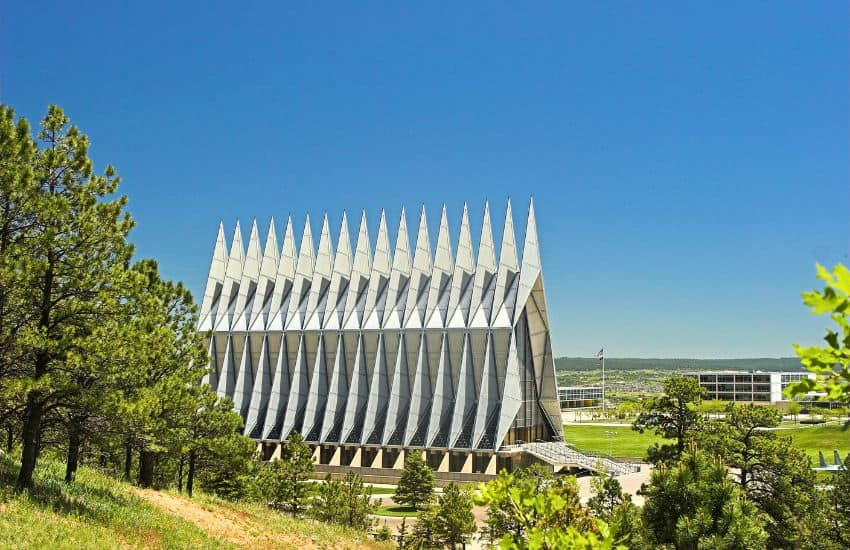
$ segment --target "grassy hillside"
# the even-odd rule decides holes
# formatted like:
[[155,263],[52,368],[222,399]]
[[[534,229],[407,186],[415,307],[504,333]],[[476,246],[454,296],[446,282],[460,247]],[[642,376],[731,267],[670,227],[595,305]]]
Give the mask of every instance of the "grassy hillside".
[[76,482],[66,485],[62,480],[63,464],[47,460],[41,461],[36,473],[36,486],[32,492],[18,496],[11,488],[17,467],[7,456],[0,454],[0,548],[64,548],[78,550],[84,548],[314,548],[385,548],[369,540],[365,534],[308,520],[295,520],[256,504],[235,504],[204,495],[191,500],[174,493],[137,489],[86,468],[81,468]]

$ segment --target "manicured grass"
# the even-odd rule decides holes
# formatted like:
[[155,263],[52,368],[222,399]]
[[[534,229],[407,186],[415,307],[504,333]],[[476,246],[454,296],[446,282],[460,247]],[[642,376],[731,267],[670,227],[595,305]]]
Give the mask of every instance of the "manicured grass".
[[[564,425],[564,434],[565,442],[572,445],[579,451],[595,453],[609,454],[609,448],[611,456],[618,457],[644,458],[646,454],[646,449],[654,443],[660,443],[666,441],[650,431],[646,431],[642,434],[633,430],[628,426],[616,426],[618,427],[577,424]],[[610,432],[614,435],[609,436],[606,432]]]
[[818,466],[818,451],[823,451],[825,458],[830,465],[833,460],[833,449],[837,449],[843,461],[850,452],[850,431],[842,429],[842,423],[828,423],[830,424],[784,430],[780,430],[776,433],[782,436],[791,436],[795,445],[804,449],[811,458],[814,465]]
[[[570,424],[564,426],[565,441],[580,451],[609,454],[609,438],[606,432],[614,432],[610,439],[610,448],[612,456],[641,458],[645,457],[646,449],[654,443],[665,441],[649,431],[641,434],[626,427],[595,426],[591,424],[581,425]],[[842,423],[833,423],[811,426],[799,425],[792,429],[776,430],[777,436],[791,436],[795,445],[805,450],[812,460],[814,465],[818,465],[818,451],[823,451],[828,463],[832,463],[833,449],[837,449],[843,460],[850,452],[850,431],[842,431]]]
[[392,505],[390,506],[381,506],[376,510],[376,515],[395,517],[414,517],[418,514],[416,508],[405,506]]
[[373,496],[382,495],[391,495],[395,493],[396,489],[393,487],[386,487],[366,486],[371,487]]

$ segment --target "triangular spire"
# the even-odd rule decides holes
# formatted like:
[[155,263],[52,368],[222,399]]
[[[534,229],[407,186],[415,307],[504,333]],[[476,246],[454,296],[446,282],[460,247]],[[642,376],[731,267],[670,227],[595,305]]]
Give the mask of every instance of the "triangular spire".
[[429,320],[427,327],[442,328],[446,326],[450,291],[450,283],[453,266],[452,253],[446,208],[444,204],[442,209],[429,295],[426,316]]
[[[334,358],[334,363],[331,376],[321,433],[319,441],[323,443],[327,440],[337,423],[340,416],[344,414],[348,390],[347,367],[345,359],[344,338],[339,336],[337,343],[337,349]],[[345,227],[345,217],[343,217],[343,224]]]
[[332,278],[327,300],[324,329],[340,329],[344,312],[346,293],[349,280],[351,276],[352,264],[352,253],[346,213],[343,212],[336,254],[334,260]]
[[401,328],[403,321],[411,272],[411,265],[410,246],[406,220],[405,209],[402,207],[397,236],[395,251],[393,255],[393,264],[387,296],[386,309],[383,323],[385,328]]
[[420,327],[424,325],[430,280],[433,269],[430,241],[424,204],[420,212],[420,218],[415,251],[412,266],[404,321],[404,326],[413,328]]
[[470,326],[481,328],[489,326],[494,299],[497,268],[489,206],[488,202],[485,202],[482,228],[479,246],[471,304],[472,318],[470,322]]
[[233,319],[235,303],[237,296],[242,274],[242,268],[244,261],[244,250],[242,241],[241,228],[238,220],[237,220],[226,269],[224,288],[223,288],[216,318],[217,318],[216,330],[229,330]]
[[[381,443],[385,445],[390,444],[390,439],[395,433],[398,428],[400,420],[406,416],[408,411],[410,400],[409,369],[407,362],[407,352],[405,336],[402,334],[399,339],[399,345],[388,404],[384,432]],[[399,443],[404,438],[402,433]]]
[[519,282],[515,280],[519,270],[511,204],[510,200],[508,200],[497,276],[494,300],[494,316],[491,320],[491,326],[512,326],[515,300],[508,296],[511,288]]
[[251,228],[247,253],[243,266],[238,296],[234,308],[234,320],[231,330],[235,331],[247,331],[253,304],[252,294],[256,294],[256,288],[259,281],[260,265],[262,258],[259,235],[256,220],[253,220]]
[[363,328],[381,328],[387,297],[388,286],[391,269],[391,254],[386,220],[384,211],[382,209],[380,217],[378,233],[370,276],[370,281],[365,310],[366,322]]
[[301,329],[305,320],[307,303],[310,286],[314,271],[315,257],[315,252],[312,237],[309,214],[306,217],[300,246],[298,260],[296,266],[295,280],[292,292],[295,293],[290,297],[287,324],[287,329]]
[[285,325],[289,299],[294,281],[296,258],[297,253],[295,247],[293,226],[291,217],[288,216],[284,236],[283,244],[278,266],[270,307],[270,320],[267,327],[270,330],[282,330]]
[[541,273],[541,264],[533,200],[532,198],[529,202],[528,222],[527,220],[525,239],[523,250],[522,263],[519,280],[519,286],[515,303],[517,308],[522,308],[532,292],[532,288],[537,280]]
[[250,326],[251,330],[264,330],[266,323],[269,319],[270,305],[279,262],[279,253],[274,218],[271,218],[261,264],[258,286]]
[[361,328],[365,311],[366,293],[371,272],[371,252],[365,210],[361,216],[355,253],[346,305],[345,328]]
[[448,326],[455,328],[462,328],[467,326],[473,285],[472,286],[474,267],[473,249],[467,204],[464,203],[461,222],[457,252],[452,280],[452,284],[448,310],[449,321]]
[[318,249],[314,270],[309,298],[306,311],[308,320],[304,327],[314,330],[321,329],[326,309],[326,300],[332,274],[333,260],[333,255],[329,224],[327,214],[324,214]]
[[226,271],[228,257],[223,223],[219,222],[217,236],[213,251],[207,282],[199,316],[200,321],[199,330],[203,331],[212,329],[214,320],[210,317],[214,316],[223,287]]

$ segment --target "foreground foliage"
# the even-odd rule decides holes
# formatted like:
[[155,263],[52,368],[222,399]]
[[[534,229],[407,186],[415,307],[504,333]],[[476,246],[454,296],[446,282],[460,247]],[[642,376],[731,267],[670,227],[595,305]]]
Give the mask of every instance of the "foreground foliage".
[[481,487],[476,502],[488,508],[489,537],[503,548],[536,549],[579,548],[626,548],[617,545],[609,528],[603,521],[595,519],[580,503],[576,481],[571,477],[554,479],[541,468],[534,468],[513,474],[502,471],[496,479]]
[[678,462],[671,466],[661,466],[653,472],[649,484],[642,492],[646,499],[642,514],[649,541],[655,545],[671,544],[680,549],[701,548],[758,549],[765,548],[768,535],[763,527],[767,520],[743,495],[735,483],[729,479],[726,466],[718,459],[714,459],[702,451],[694,450],[684,453]]
[[839,330],[828,329],[824,341],[828,344],[824,347],[794,345],[795,351],[804,366],[816,375],[816,380],[805,379],[789,387],[790,395],[799,395],[814,391],[825,391],[827,399],[843,401],[845,404],[850,403],[850,271],[843,264],[837,264],[831,272],[817,264],[817,277],[826,283],[822,291],[815,290],[803,293],[803,300],[815,315],[828,314]]

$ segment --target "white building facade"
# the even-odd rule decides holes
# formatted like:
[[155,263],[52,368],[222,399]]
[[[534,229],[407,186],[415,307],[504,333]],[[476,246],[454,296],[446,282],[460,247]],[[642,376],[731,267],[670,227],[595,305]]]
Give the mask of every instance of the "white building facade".
[[326,216],[315,248],[308,216],[297,248],[291,219],[287,220],[281,248],[272,220],[263,246],[254,222],[245,250],[238,221],[229,249],[220,225],[200,314],[199,330],[207,334],[211,363],[206,382],[231,399],[245,422],[244,433],[264,445],[266,458],[274,456],[281,441],[298,431],[313,448],[317,465],[398,469],[406,452],[423,452],[437,472],[495,473],[498,451],[504,446],[533,441],[562,441],[562,430],[534,210],[531,202],[520,256],[509,202],[497,260],[489,209],[486,203],[477,252],[474,248],[467,207],[463,207],[457,239],[451,237],[445,206],[441,214],[436,246],[432,248],[424,206],[419,214],[416,238],[412,247],[403,210],[393,245],[382,211],[373,247],[364,213],[353,244],[345,214],[334,239]]
[[[713,371],[682,373],[683,376],[696,379],[706,391],[706,398],[712,400],[732,401],[758,403],[778,403],[790,400],[784,393],[785,389],[791,384],[806,378],[814,378],[814,374],[807,372]],[[810,400],[819,397],[816,393],[805,396]]]

